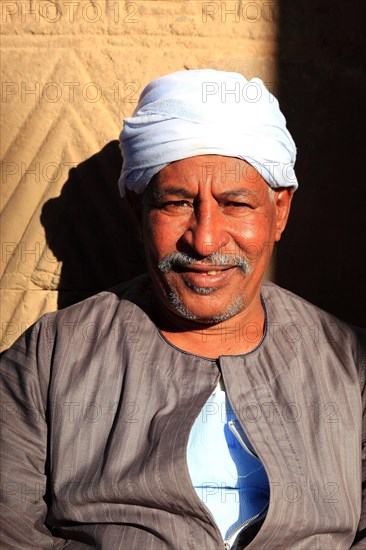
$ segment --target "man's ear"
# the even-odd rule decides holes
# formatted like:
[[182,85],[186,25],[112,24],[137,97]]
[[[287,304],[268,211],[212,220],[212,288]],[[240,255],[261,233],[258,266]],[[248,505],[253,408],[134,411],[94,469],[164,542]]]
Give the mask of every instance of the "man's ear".
[[281,189],[275,190],[275,194],[276,220],[276,226],[275,241],[279,241],[284,230],[285,229],[290,211],[291,204],[294,192],[292,188],[283,188]]
[[143,205],[142,194],[138,194],[126,188],[126,199],[134,214],[137,225],[140,240],[142,240],[142,213]]

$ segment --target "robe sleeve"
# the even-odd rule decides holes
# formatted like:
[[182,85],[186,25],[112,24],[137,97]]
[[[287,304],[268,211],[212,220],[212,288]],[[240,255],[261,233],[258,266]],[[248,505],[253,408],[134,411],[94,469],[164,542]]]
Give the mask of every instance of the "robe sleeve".
[[1,548],[14,550],[23,549],[54,549],[54,538],[45,523],[47,513],[46,494],[47,425],[46,418],[47,395],[50,365],[50,353],[44,320],[45,316],[22,335],[11,348],[2,354],[0,374],[1,382],[1,468],[2,472],[1,487],[1,515],[2,521]]
[[359,353],[356,360],[359,371],[360,383],[362,398],[362,494],[361,515],[356,536],[352,545],[352,548],[362,549],[366,549],[366,351],[365,347],[366,339],[366,331],[360,331],[360,335],[359,340],[361,344],[358,349]]

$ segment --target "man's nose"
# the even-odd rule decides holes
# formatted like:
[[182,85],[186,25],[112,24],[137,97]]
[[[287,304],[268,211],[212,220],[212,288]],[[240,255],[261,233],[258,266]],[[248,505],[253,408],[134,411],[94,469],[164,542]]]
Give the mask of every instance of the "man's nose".
[[195,207],[183,237],[186,244],[199,255],[204,257],[215,252],[224,247],[229,243],[230,237],[227,231],[225,216],[220,209],[219,205],[214,201],[205,200],[200,202]]

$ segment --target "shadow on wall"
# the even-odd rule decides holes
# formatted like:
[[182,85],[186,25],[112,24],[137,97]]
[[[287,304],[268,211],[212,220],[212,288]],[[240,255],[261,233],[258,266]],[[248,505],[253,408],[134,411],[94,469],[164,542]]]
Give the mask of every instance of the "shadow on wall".
[[63,308],[98,292],[130,279],[146,270],[142,244],[138,240],[133,214],[127,202],[120,197],[117,184],[121,168],[121,157],[117,141],[111,141],[99,152],[72,169],[59,197],[51,199],[43,206],[41,222],[45,229],[47,242],[53,253],[62,264],[62,269],[58,293],[58,307]]
[[[364,14],[366,3],[362,0],[349,3],[339,0],[328,2],[313,0],[280,0],[278,69],[279,73],[277,94],[298,148],[297,174],[301,187],[296,194],[287,229],[277,249],[275,281],[343,319],[361,326],[365,324],[365,227],[363,167],[365,146],[364,113],[366,78],[364,71]],[[146,271],[144,256],[128,204],[119,197],[117,185],[121,164],[118,142],[114,141],[104,147],[101,151],[72,170],[60,196],[47,202],[44,206],[41,219],[46,231],[47,241],[55,256],[63,263],[59,292],[59,307],[63,307]]]
[[280,6],[278,67],[279,71],[279,100],[298,148],[298,158],[296,169],[300,187],[295,196],[290,220],[282,241],[277,248],[276,282],[343,319],[361,326],[365,325],[365,238],[366,234],[364,188],[365,116],[366,76],[363,68],[365,64],[364,24],[366,3],[361,0],[349,3],[339,0],[329,2],[302,0],[279,0]]

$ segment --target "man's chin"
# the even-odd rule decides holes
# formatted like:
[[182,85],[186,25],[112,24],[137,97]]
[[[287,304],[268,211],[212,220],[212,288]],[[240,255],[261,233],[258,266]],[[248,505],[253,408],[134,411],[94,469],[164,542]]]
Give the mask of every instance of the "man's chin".
[[233,302],[222,311],[209,310],[212,308],[197,308],[197,305],[191,308],[184,304],[178,295],[172,292],[170,292],[168,296],[169,302],[172,310],[180,316],[187,320],[200,324],[208,325],[217,324],[228,320],[235,316],[243,310],[244,304],[242,297],[238,296],[235,298]]

